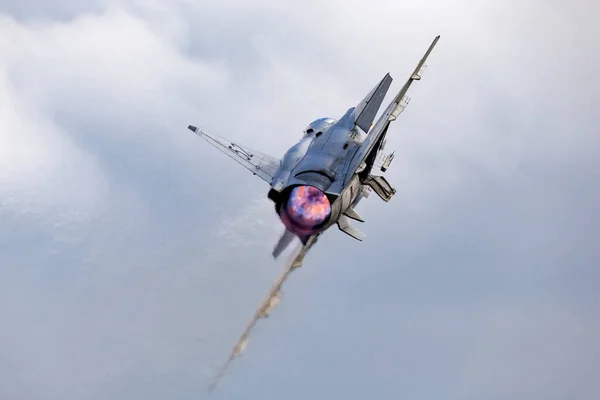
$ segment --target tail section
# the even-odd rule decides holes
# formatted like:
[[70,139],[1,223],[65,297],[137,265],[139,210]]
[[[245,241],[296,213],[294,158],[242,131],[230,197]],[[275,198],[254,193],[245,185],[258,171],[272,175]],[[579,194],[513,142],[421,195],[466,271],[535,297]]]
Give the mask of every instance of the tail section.
[[355,109],[355,116],[356,114],[355,124],[365,132],[368,132],[385,97],[393,79],[388,72],[375,88],[373,88]]
[[[409,100],[406,94],[412,83],[412,82],[421,80],[422,75],[425,69],[425,63],[430,54],[440,38],[440,35],[436,36],[431,44],[404,85],[391,102],[369,132],[366,138],[351,160],[348,171],[356,172],[361,165],[369,156],[373,162],[377,154],[378,146],[385,137],[388,128],[391,122],[396,120],[398,116],[405,108]],[[346,179],[348,180],[352,178],[352,173],[348,173]],[[372,165],[367,165],[367,169],[365,173],[368,173]],[[378,91],[375,88],[374,92]]]

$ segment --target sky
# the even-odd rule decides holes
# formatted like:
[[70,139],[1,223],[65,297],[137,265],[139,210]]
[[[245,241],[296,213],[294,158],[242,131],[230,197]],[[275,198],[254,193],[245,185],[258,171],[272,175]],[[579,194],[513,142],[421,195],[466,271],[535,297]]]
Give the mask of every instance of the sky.
[[[0,398],[8,400],[203,399],[409,398],[414,399],[597,399],[600,394],[600,268],[600,139],[597,107],[600,88],[600,53],[596,49],[598,4],[591,1],[390,1],[292,0],[284,2],[246,1],[56,0],[52,2],[0,0]],[[212,394],[205,390],[286,261],[269,255],[282,229],[267,195],[267,185],[187,130],[188,123],[274,156],[281,156],[314,118],[339,117],[363,98],[387,71],[395,78],[389,96],[399,89],[437,33],[441,35],[422,80],[410,88],[411,103],[389,131],[388,148],[397,154],[386,176],[398,192],[387,205],[373,195],[356,208],[367,221],[358,228],[368,236],[362,244],[334,229],[325,233],[284,288],[281,304],[254,330],[247,348]]]

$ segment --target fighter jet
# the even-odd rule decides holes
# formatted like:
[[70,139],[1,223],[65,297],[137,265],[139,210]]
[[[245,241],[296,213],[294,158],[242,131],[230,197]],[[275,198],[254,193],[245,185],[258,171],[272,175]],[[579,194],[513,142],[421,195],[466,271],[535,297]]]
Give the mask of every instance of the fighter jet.
[[366,221],[355,211],[355,206],[373,190],[385,202],[390,201],[396,191],[384,177],[376,174],[376,168],[385,173],[395,154],[385,154],[384,149],[389,126],[407,106],[410,100],[406,94],[412,83],[420,80],[426,67],[425,63],[439,39],[439,34],[433,41],[407,81],[377,120],[375,119],[392,82],[389,72],[355,107],[350,107],[340,119],[320,118],[310,123],[305,129],[299,142],[290,147],[282,158],[276,158],[220,137],[212,135],[192,125],[188,128],[259,177],[269,185],[267,196],[273,203],[276,212],[285,229],[274,247],[272,254],[276,259],[297,237],[302,245],[298,254],[282,277],[274,286],[270,295],[259,309],[235,348],[230,359],[241,353],[246,344],[248,333],[259,318],[267,316],[271,308],[278,302],[281,285],[290,272],[301,265],[306,253],[326,230],[335,225],[343,232],[361,242],[365,236],[350,221],[362,222]]

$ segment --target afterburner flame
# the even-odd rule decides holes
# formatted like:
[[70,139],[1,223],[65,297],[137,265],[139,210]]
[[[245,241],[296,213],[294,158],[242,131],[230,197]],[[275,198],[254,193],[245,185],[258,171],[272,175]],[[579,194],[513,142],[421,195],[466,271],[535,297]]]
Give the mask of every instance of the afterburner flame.
[[289,230],[295,233],[303,235],[309,235],[313,233],[327,220],[331,213],[331,206],[325,194],[320,190],[311,186],[297,186],[291,191],[287,201],[283,206],[280,215],[283,222]]

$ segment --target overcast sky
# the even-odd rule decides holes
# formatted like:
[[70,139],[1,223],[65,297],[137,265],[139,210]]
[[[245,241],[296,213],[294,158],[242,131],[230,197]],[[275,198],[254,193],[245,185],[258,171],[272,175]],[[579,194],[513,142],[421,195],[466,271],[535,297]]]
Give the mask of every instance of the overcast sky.
[[[600,118],[597,110],[600,90],[599,10],[595,1],[340,1],[158,1],[0,0],[0,396],[3,400],[302,399],[598,399],[600,395],[600,244]],[[208,396],[207,385],[283,267],[283,259],[274,262],[269,254],[282,228],[266,195],[267,185],[185,129],[190,123],[278,157],[299,138],[306,125],[318,117],[338,118],[359,100],[389,71],[395,79],[390,93],[397,91],[437,33],[442,36],[422,80],[411,87],[411,103],[389,132],[388,148],[397,151],[387,178],[399,191],[388,205],[373,196],[357,208],[367,222],[358,227],[368,236],[362,244],[333,229],[326,233],[285,287],[281,305],[254,330],[244,356],[236,361],[216,392]]]

